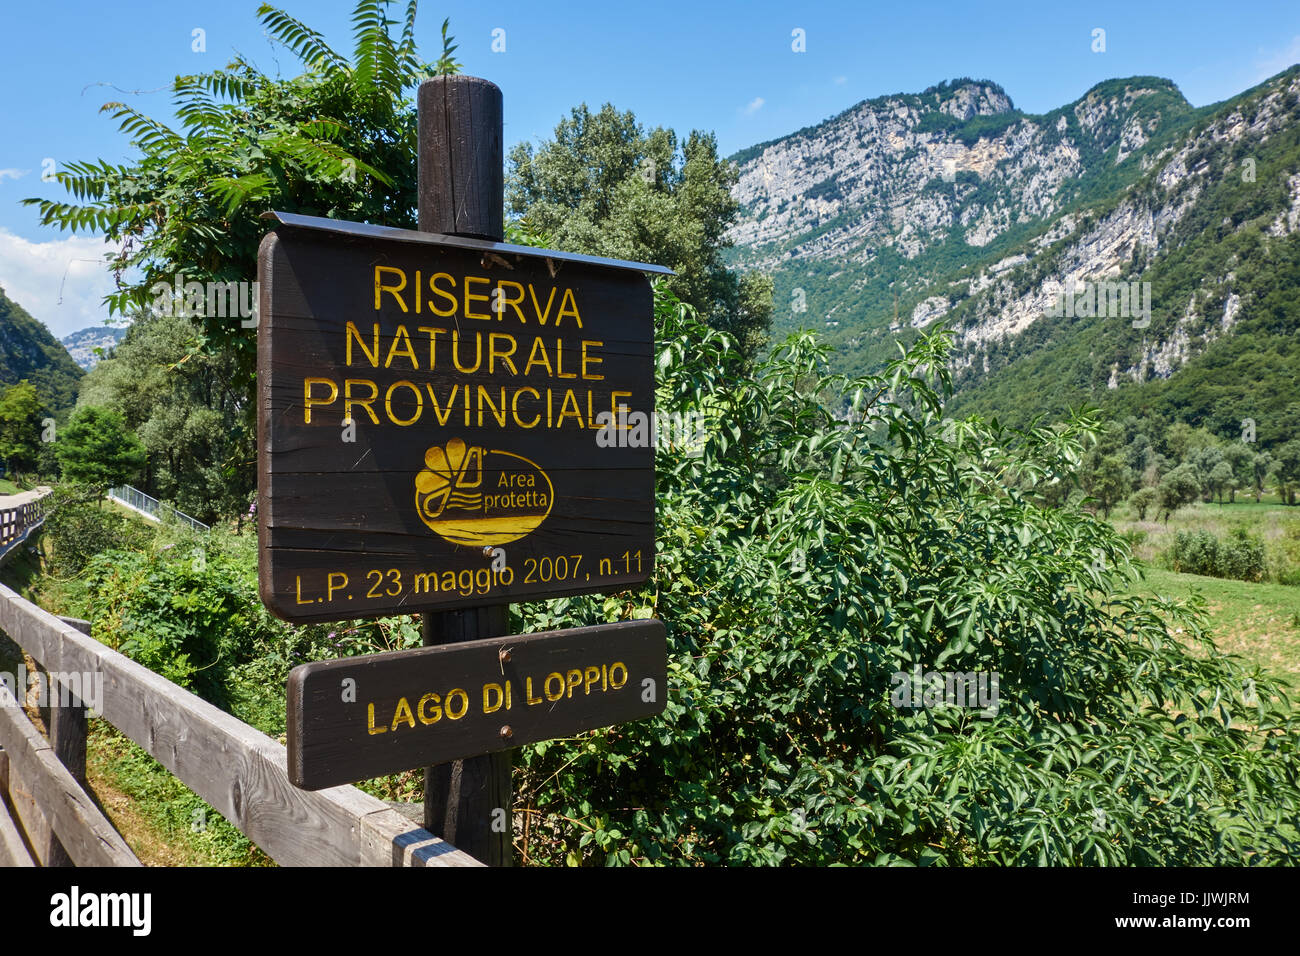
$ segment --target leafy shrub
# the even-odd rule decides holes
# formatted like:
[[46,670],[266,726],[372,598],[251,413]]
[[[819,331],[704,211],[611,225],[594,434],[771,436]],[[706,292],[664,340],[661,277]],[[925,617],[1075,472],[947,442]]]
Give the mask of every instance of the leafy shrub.
[[419,619],[401,618],[296,626],[277,619],[264,608],[257,594],[257,565],[254,535],[217,530],[199,535],[178,526],[164,526],[158,531],[158,551],[105,551],[88,563],[85,615],[92,617],[95,636],[180,686],[190,690],[267,733],[277,736],[285,730],[285,684],[290,670],[301,663],[420,645]]
[[77,486],[64,486],[55,490],[46,501],[46,516],[43,532],[51,546],[51,572],[58,576],[69,577],[80,573],[94,556],[107,550],[121,548],[146,548],[154,533],[146,524],[124,515],[111,506],[100,502],[97,491]]
[[158,553],[109,551],[92,560],[87,574],[92,590],[98,597],[94,626],[97,637],[165,677],[222,707],[229,708],[228,687],[231,667],[242,660],[261,643],[271,622],[241,591],[237,579],[238,571],[216,555],[211,559],[198,547],[189,552],[176,553],[174,548]]
[[1218,553],[1218,568],[1220,576],[1238,580],[1258,582],[1264,579],[1266,572],[1265,550],[1262,540],[1249,534],[1244,528],[1234,528],[1225,541],[1220,542]]
[[[534,630],[655,614],[668,627],[670,692],[663,716],[522,749],[515,784],[529,823],[522,856],[530,862],[584,864],[1188,864],[1295,863],[1300,857],[1294,821],[1300,809],[1299,721],[1274,681],[1217,652],[1204,630],[1204,608],[1128,594],[1128,549],[1111,528],[1073,503],[1045,508],[1046,493],[1072,481],[1095,420],[1013,434],[990,422],[943,420],[948,336],[927,336],[880,375],[846,380],[825,374],[826,350],[807,334],[789,338],[750,374],[732,360],[727,343],[662,294],[657,299],[660,409],[708,408],[715,418],[703,456],[689,459],[661,451],[657,459],[659,549],[654,580],[636,592],[517,606],[518,627]],[[1001,704],[988,720],[956,708],[893,707],[890,676],[916,667],[1000,674]],[[834,419],[829,407],[852,395],[852,422]],[[1240,691],[1248,675],[1258,695],[1246,702]]]
[[1243,528],[1234,528],[1222,542],[1210,531],[1177,531],[1168,557],[1173,571],[1247,581],[1263,581],[1266,571],[1265,549],[1262,541],[1252,536]]
[[1209,531],[1186,531],[1178,530],[1175,536],[1175,541],[1170,553],[1170,565],[1174,571],[1207,576],[1216,576],[1218,544],[1217,538]]
[[1273,549],[1269,555],[1269,565],[1273,569],[1275,580],[1279,583],[1289,585],[1300,585],[1300,523],[1288,523],[1280,539],[1275,541]]
[[1148,511],[1152,512],[1154,517],[1158,502],[1158,493],[1156,489],[1151,487],[1140,487],[1129,498],[1129,505],[1137,512],[1138,520],[1145,521]]

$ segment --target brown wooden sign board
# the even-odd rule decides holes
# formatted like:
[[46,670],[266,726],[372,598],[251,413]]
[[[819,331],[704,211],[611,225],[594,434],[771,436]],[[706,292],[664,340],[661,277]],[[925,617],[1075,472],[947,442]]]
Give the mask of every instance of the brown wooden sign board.
[[625,588],[648,580],[654,560],[654,447],[599,434],[602,428],[629,432],[628,415],[654,412],[652,299],[649,282],[637,266],[477,241],[342,223],[308,229],[306,217],[281,217],[281,225],[264,240],[259,255],[259,572],[263,602],[288,620],[333,620],[499,603]]
[[482,754],[659,714],[664,710],[666,687],[666,634],[661,621],[640,620],[519,636],[503,637],[305,664],[290,672],[287,691],[288,778],[298,787],[314,790]]

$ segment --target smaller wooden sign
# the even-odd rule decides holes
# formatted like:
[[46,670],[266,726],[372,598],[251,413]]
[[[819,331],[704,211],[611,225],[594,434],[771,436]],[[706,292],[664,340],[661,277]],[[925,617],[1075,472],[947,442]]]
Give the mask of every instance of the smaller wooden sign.
[[662,713],[666,694],[666,633],[661,621],[651,619],[497,638],[311,663],[297,667],[289,674],[287,700],[288,777],[297,787],[314,790],[483,754]]

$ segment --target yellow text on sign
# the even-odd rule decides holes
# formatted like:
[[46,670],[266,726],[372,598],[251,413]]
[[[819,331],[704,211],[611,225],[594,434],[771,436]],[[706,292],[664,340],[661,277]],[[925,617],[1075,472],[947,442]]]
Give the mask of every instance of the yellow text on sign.
[[442,693],[430,692],[418,697],[400,697],[395,705],[377,707],[373,701],[366,704],[368,734],[375,735],[437,724],[444,720],[454,722],[466,717],[474,703],[481,705],[480,714],[510,711],[517,705],[529,707],[572,699],[577,696],[621,691],[628,682],[628,669],[622,661],[573,668],[524,678],[522,689],[516,687],[511,679],[484,683],[472,700],[470,692],[462,688],[453,688]]

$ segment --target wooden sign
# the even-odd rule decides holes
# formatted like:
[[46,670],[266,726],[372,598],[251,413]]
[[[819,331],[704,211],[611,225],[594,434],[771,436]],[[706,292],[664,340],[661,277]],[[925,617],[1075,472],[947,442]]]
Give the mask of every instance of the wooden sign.
[[313,790],[482,754],[658,714],[664,710],[666,687],[666,634],[661,621],[641,620],[518,636],[505,637],[305,664],[290,672],[287,697],[289,779],[298,787]]
[[275,213],[281,225],[263,241],[259,256],[259,533],[262,599],[273,612],[289,620],[329,620],[498,603],[623,588],[647,580],[654,560],[654,450],[644,428],[635,436],[629,423],[654,413],[652,298],[645,272],[663,268],[454,237]]

